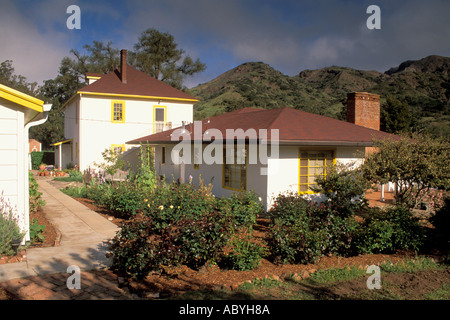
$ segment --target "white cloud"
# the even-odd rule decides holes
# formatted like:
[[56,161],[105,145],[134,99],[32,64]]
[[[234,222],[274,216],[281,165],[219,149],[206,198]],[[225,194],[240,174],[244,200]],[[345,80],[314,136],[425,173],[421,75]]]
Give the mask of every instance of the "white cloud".
[[[12,60],[15,73],[25,76],[29,82],[37,81],[41,85],[43,80],[53,78],[56,76],[60,60],[68,53],[68,49],[64,45],[64,34],[47,27],[52,22],[46,21],[37,27],[32,19],[27,18],[20,10],[15,2],[7,0],[2,0],[0,15],[0,43],[2,43],[0,50],[0,61],[8,60]],[[45,17],[36,17],[42,19]]]

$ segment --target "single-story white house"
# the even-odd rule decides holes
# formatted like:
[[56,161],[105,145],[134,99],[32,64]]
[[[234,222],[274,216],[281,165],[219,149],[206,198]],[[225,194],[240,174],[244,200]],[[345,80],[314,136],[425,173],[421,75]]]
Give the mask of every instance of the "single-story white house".
[[41,100],[35,98],[1,84],[0,85],[0,192],[3,192],[3,197],[16,210],[19,226],[26,234],[22,242],[30,241],[29,228],[29,137],[29,128],[44,123],[52,106],[46,104]]
[[125,142],[139,136],[147,135],[180,126],[184,123],[193,122],[193,106],[197,99],[128,65],[127,60],[127,50],[121,50],[120,67],[109,74],[86,73],[88,85],[78,90],[63,106],[64,114],[64,140],[52,144],[56,147],[55,156],[55,165],[64,169],[70,164],[79,166],[82,171],[90,168],[94,168],[103,161],[102,153],[108,148],[116,153],[129,152],[131,159],[137,158],[130,149],[135,146],[127,146]]
[[203,120],[178,128],[169,130],[128,141],[127,144],[147,144],[155,147],[155,157],[156,173],[167,179],[198,184],[200,175],[204,182],[213,184],[212,193],[219,197],[228,196],[233,192],[243,190],[252,190],[261,196],[266,209],[271,207],[276,196],[282,192],[294,191],[311,198],[322,198],[311,190],[318,175],[326,176],[328,165],[338,163],[356,165],[365,159],[366,149],[373,145],[373,139],[395,138],[395,136],[379,131],[380,119],[380,97],[374,94],[357,92],[348,94],[347,107],[347,122],[290,108],[268,109],[245,108]]

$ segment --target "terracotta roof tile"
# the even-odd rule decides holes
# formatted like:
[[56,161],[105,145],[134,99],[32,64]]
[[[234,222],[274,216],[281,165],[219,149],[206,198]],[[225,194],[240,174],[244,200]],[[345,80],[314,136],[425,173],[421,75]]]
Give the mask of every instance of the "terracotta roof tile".
[[[271,141],[270,129],[279,129],[279,138],[280,144],[314,144],[323,145],[327,144],[332,145],[352,145],[371,146],[373,138],[383,139],[388,138],[398,139],[397,136],[331,118],[302,111],[291,108],[271,109],[266,110],[250,108],[245,108],[206,119],[202,121],[203,139],[212,137],[205,134],[206,130],[211,129],[218,129],[225,138],[227,129],[241,129],[245,131],[249,129],[255,129],[258,134],[260,129],[267,129],[267,139]],[[171,142],[172,138],[171,134],[179,128],[173,129],[140,138],[127,142],[128,144],[149,143],[159,144]],[[194,136],[194,124],[189,124],[185,128],[191,135],[192,140]],[[173,141],[177,144],[178,140]]]

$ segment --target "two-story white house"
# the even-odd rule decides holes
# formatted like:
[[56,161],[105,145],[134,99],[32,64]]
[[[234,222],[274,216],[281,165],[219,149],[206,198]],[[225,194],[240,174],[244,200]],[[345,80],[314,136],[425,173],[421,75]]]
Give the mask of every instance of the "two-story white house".
[[126,146],[126,141],[183,125],[183,123],[193,122],[193,106],[198,100],[191,96],[128,65],[127,60],[127,50],[121,50],[120,68],[108,74],[87,73],[88,85],[80,89],[63,105],[65,116],[65,139],[54,144],[57,148],[55,155],[55,162],[57,167],[66,168],[70,163],[78,166],[82,170],[94,167],[94,163],[102,162],[102,152],[110,148],[117,152],[123,152],[134,146]]

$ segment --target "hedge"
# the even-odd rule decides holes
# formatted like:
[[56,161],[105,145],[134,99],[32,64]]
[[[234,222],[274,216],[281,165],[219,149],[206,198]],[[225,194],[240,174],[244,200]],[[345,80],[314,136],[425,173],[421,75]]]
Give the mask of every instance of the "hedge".
[[31,156],[32,170],[38,170],[41,163],[44,163],[48,165],[54,165],[55,163],[54,154],[56,153],[53,151],[42,151],[36,152],[38,151],[33,151],[32,153],[31,151]]

